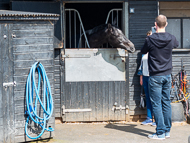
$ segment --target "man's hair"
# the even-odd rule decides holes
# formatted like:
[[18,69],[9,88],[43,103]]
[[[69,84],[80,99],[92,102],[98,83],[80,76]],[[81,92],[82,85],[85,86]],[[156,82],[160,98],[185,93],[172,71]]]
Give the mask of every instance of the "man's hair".
[[158,27],[162,28],[166,26],[167,20],[166,16],[162,15],[160,15],[156,17],[155,22],[156,22]]
[[151,36],[152,31],[150,30],[146,33],[148,37],[150,34]]

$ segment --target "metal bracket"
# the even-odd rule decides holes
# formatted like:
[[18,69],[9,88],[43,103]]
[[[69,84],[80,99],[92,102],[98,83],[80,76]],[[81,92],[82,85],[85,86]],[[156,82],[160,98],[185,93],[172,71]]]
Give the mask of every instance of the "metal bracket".
[[128,57],[128,54],[127,54],[124,56],[122,56],[118,54],[112,54],[111,53],[110,58],[116,59],[117,58],[124,58]]
[[65,106],[63,104],[62,109],[62,114],[65,115],[65,113],[69,113],[78,112],[91,112],[93,110],[89,108],[83,109],[65,109]]
[[114,111],[118,110],[121,111],[122,110],[126,110],[126,114],[128,114],[128,112],[129,106],[127,105],[123,107],[121,104],[118,108],[117,106],[116,108],[117,102],[115,102],[112,108],[112,111],[116,112]]
[[127,107],[123,107],[121,104],[119,107],[114,106],[112,107],[112,111],[118,110],[122,111],[120,110],[125,110],[126,108]]
[[16,38],[16,35],[14,34],[12,34],[12,38]]
[[16,86],[16,81],[13,82],[3,83],[3,87],[12,86]]
[[63,55],[63,58],[90,58],[92,56],[88,54],[76,54],[74,55]]
[[61,50],[61,61],[64,61],[64,57],[63,57],[65,54],[65,52],[62,48]]

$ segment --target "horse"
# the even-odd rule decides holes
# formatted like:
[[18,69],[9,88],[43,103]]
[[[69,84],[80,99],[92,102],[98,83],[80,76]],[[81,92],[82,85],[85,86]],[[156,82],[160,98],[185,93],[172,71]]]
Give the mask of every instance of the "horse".
[[[112,47],[117,48],[121,48],[127,50],[127,51],[132,53],[135,52],[135,47],[133,43],[128,39],[127,38],[123,33],[118,27],[113,25],[109,23],[107,24],[103,24],[93,28],[94,29],[92,29],[85,31],[87,39],[88,39],[89,44],[90,48],[98,48],[104,44],[107,43],[109,43]],[[83,33],[80,38],[78,47],[80,48],[84,48],[85,46],[85,38]]]

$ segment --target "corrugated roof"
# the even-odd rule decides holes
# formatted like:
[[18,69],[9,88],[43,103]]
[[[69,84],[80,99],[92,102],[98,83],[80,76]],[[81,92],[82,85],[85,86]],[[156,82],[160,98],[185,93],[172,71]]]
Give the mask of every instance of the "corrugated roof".
[[45,13],[30,12],[18,11],[2,10],[0,10],[0,20],[12,20],[16,19],[29,20],[49,20],[47,19],[54,20],[58,20],[59,18],[59,14]]

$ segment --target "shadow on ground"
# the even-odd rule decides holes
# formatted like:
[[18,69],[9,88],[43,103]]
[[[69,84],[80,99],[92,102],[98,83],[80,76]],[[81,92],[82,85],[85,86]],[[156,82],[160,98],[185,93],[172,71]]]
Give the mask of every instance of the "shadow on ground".
[[148,130],[144,129],[146,130],[137,128],[136,129],[137,125],[127,124],[121,124],[123,125],[119,124],[110,124],[112,123],[108,124],[104,127],[107,128],[115,130],[118,130],[131,133],[136,134],[147,137],[147,134],[152,134],[155,132],[146,131]]

